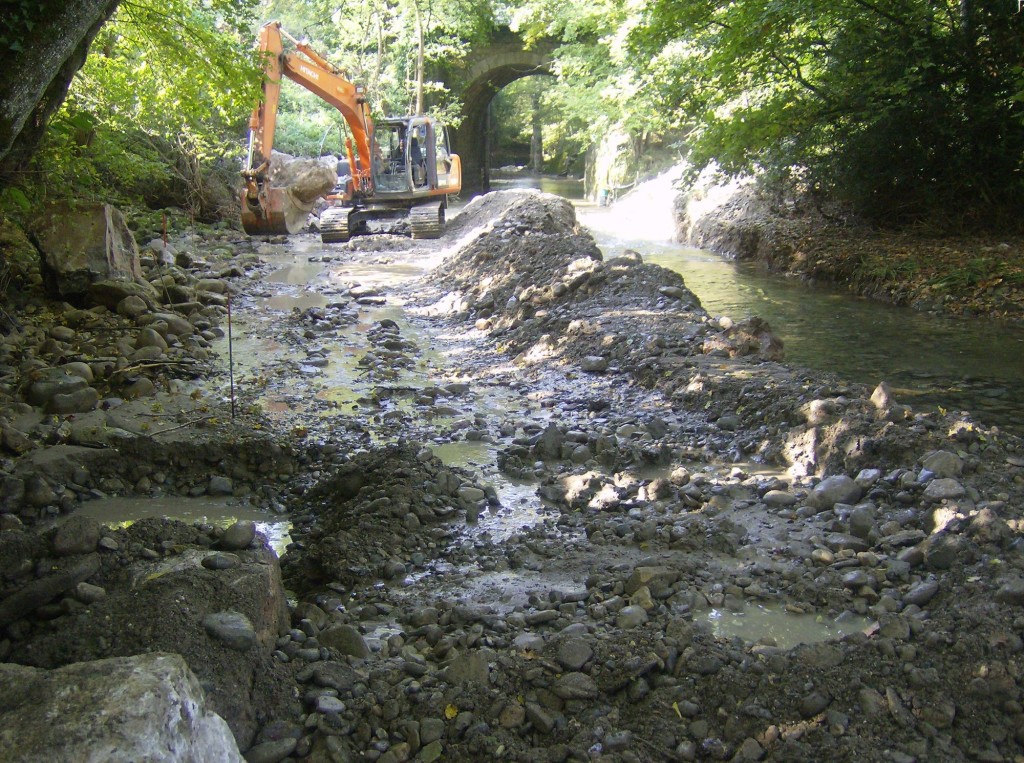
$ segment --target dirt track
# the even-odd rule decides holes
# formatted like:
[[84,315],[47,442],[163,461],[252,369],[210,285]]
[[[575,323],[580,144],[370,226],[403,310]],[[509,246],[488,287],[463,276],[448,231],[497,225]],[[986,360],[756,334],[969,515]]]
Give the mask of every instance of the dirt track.
[[[911,761],[1024,759],[1022,678],[1024,450],[1019,440],[944,413],[910,410],[877,391],[788,369],[766,325],[710,319],[678,276],[630,255],[606,262],[560,198],[510,191],[476,200],[436,243],[381,236],[330,249],[314,288],[331,292],[315,305],[272,320],[245,311],[283,286],[250,278],[237,281],[236,317],[248,336],[277,338],[241,376],[246,425],[217,424],[200,439],[261,453],[274,441],[279,464],[237,473],[236,496],[290,512],[294,542],[280,564],[285,586],[294,593],[288,627],[262,641],[257,682],[186,621],[187,657],[244,746],[259,760],[658,761],[662,760]],[[60,616],[30,614],[9,627],[5,659],[47,666],[140,647],[140,628],[118,629],[130,609],[159,615],[169,590],[142,587],[133,597]],[[117,591],[119,568],[137,563],[146,548],[169,560],[220,542],[218,532],[169,523],[141,524],[114,534],[123,550],[93,580]],[[335,275],[380,263],[442,260],[425,278],[371,287]],[[51,540],[16,527],[3,535],[7,557],[44,555]],[[255,600],[231,605],[254,613],[270,608]],[[299,240],[311,257],[326,258],[308,239]],[[745,638],[730,634],[729,620],[746,625]],[[348,392],[331,388],[343,377],[354,381]],[[195,586],[208,599],[217,585]],[[240,430],[258,439],[237,445]],[[271,271],[257,261],[251,276]]]

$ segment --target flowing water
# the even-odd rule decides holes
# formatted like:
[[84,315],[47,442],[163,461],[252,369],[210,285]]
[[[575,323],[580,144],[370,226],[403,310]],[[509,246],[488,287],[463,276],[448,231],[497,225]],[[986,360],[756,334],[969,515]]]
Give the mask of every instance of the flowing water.
[[641,189],[636,199],[627,198],[608,209],[580,205],[579,219],[589,228],[607,257],[632,249],[641,253],[645,261],[677,271],[712,316],[726,315],[737,321],[755,315],[768,321],[774,333],[784,342],[786,363],[833,372],[851,381],[872,385],[885,380],[895,392],[897,400],[921,409],[969,410],[983,423],[1024,434],[1024,327],[983,319],[963,319],[929,314],[861,298],[840,290],[808,286],[801,282],[771,274],[757,264],[737,262],[708,251],[685,247],[670,241],[672,230],[670,207],[674,194],[669,183],[655,181],[653,188]]

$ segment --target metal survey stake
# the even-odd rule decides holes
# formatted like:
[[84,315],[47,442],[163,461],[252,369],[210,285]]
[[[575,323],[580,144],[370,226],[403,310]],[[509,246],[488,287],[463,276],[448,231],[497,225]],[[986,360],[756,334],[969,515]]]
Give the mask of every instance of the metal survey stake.
[[228,337],[229,359],[229,381],[230,389],[231,417],[233,421],[235,418],[235,394],[233,370],[233,342],[232,323],[231,298],[229,293],[227,301],[227,317]]

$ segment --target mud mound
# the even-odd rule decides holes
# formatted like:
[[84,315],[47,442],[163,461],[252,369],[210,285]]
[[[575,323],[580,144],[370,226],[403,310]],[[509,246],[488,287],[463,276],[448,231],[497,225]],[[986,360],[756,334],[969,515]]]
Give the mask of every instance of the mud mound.
[[464,521],[473,521],[487,502],[496,500],[493,490],[477,485],[458,470],[447,468],[423,446],[403,444],[360,453],[306,493],[294,508],[292,537],[301,541],[282,558],[283,579],[295,591],[304,592],[331,583],[347,588],[379,578],[397,580],[424,563],[427,549],[435,550],[454,535],[454,528]]
[[463,235],[477,228],[486,229],[513,215],[518,220],[533,227],[537,232],[555,233],[560,232],[580,232],[571,203],[562,198],[531,189],[492,192],[475,198],[460,211],[446,226],[446,236]]
[[456,250],[432,276],[436,285],[472,296],[472,309],[477,313],[504,309],[511,299],[518,301],[523,290],[549,284],[574,261],[600,261],[602,256],[592,238],[579,228],[571,203],[549,194],[526,191],[503,191],[482,196],[466,207],[452,226],[452,232],[468,231]]
[[[273,554],[258,542],[219,555],[215,550],[224,533],[219,529],[164,519],[143,519],[124,529],[101,528],[87,519],[61,533],[37,534],[30,530],[7,531],[0,535],[0,559],[11,559],[5,548],[25,553],[27,538],[33,538],[31,555],[21,556],[21,565],[4,568],[4,587],[0,592],[8,640],[3,640],[4,660],[49,669],[77,662],[162,651],[180,653],[203,684],[210,707],[227,721],[241,747],[249,745],[265,717],[289,717],[293,710],[288,669],[270,655],[287,619],[284,593]],[[250,641],[230,647],[211,636],[204,623],[209,616],[229,610],[244,616],[250,627]],[[225,563],[219,567],[207,560],[216,556]],[[82,546],[92,524],[92,542]],[[13,602],[21,603],[21,612],[11,612]],[[76,543],[73,548],[66,547],[69,537]]]

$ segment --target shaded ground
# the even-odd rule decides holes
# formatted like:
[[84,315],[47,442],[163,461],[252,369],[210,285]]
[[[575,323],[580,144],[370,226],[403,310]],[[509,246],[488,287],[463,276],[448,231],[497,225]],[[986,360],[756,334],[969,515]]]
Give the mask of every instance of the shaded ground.
[[[324,271],[311,285],[323,304],[260,317],[259,302],[285,287],[266,278],[284,242],[258,244],[248,276],[235,276],[236,316],[247,335],[274,337],[241,379],[247,420],[230,425],[220,395],[199,394],[217,420],[206,424],[197,442],[237,442],[239,455],[211,464],[239,499],[289,512],[296,529],[280,568],[292,597],[284,617],[258,595],[231,601],[219,588],[218,574],[260,576],[258,545],[223,550],[225,539],[214,530],[172,523],[139,523],[129,530],[102,530],[87,550],[61,551],[74,561],[98,555],[105,560],[87,580],[108,590],[110,604],[78,607],[76,591],[13,612],[0,645],[0,658],[37,665],[111,654],[111,646],[167,648],[165,622],[253,761],[1017,760],[1024,754],[1024,446],[1018,439],[939,411],[911,411],[881,387],[874,390],[783,365],[769,326],[709,317],[678,275],[642,262],[642,252],[605,262],[562,199],[524,191],[489,195],[469,205],[439,243],[379,236],[324,250],[302,237],[292,244]],[[0,536],[1,613],[37,581],[51,579],[50,560],[63,544],[33,530],[37,517],[61,513],[60,495],[84,501],[105,474],[47,475],[55,504],[9,499]],[[206,450],[194,455],[186,437],[167,452],[147,451],[129,467],[161,482],[121,479],[121,491],[206,492],[220,483],[198,477]],[[260,637],[252,651],[230,654],[197,624],[211,610],[246,611]],[[367,264],[440,264],[422,279],[358,284],[341,276]],[[731,617],[765,623],[743,639],[719,625]],[[116,570],[149,561],[176,571],[130,577]],[[241,557],[241,567],[199,561],[224,552]],[[784,638],[769,624],[785,622],[799,635]],[[237,654],[261,680],[237,671]],[[473,454],[456,464],[443,458],[454,451]]]

